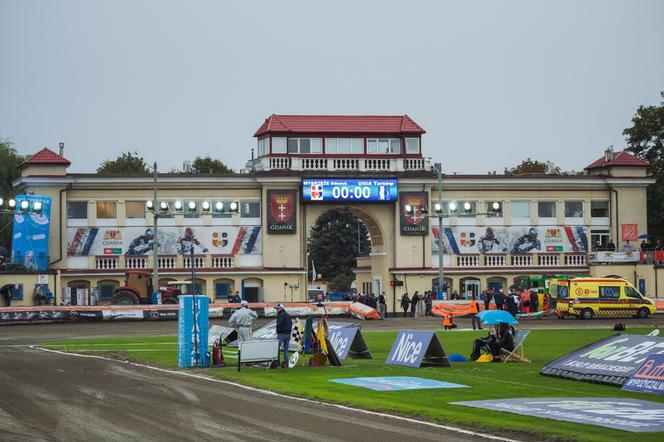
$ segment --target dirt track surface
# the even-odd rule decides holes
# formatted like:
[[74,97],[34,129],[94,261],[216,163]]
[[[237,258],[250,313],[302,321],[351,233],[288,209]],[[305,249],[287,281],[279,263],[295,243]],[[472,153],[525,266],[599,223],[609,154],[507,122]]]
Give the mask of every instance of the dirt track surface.
[[120,335],[171,334],[176,330],[176,322],[156,323],[86,324],[58,324],[0,328],[0,440],[23,441],[83,441],[98,440],[121,441],[140,440],[177,441],[190,440],[265,441],[279,440],[298,441],[381,441],[404,440],[426,441],[441,440],[462,441],[481,440],[476,437],[391,418],[368,415],[325,405],[272,396],[230,385],[128,365],[121,362],[71,356],[32,349],[24,345],[44,339]]

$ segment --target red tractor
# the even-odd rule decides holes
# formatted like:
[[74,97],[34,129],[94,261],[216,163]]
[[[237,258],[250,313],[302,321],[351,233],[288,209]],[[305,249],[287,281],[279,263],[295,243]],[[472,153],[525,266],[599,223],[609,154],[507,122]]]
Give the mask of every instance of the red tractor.
[[[152,304],[151,294],[153,293],[152,276],[151,271],[147,270],[126,270],[125,285],[117,287],[111,302],[114,305],[127,305],[148,304]],[[163,304],[178,304],[178,295],[182,294],[178,287],[167,286],[159,289]]]

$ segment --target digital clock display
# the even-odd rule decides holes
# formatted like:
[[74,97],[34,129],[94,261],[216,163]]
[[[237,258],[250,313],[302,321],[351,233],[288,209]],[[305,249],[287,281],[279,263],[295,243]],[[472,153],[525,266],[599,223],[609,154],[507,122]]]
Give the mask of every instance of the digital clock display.
[[395,201],[398,199],[397,184],[397,179],[302,179],[302,192],[303,200],[308,201]]

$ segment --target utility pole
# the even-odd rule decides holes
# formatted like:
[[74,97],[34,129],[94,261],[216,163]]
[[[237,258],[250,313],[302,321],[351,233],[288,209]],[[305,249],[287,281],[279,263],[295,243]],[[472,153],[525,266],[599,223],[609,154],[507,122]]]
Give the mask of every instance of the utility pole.
[[438,270],[439,288],[439,292],[442,296],[444,285],[444,264],[443,249],[444,251],[443,242],[443,213],[442,209],[443,205],[442,196],[442,163],[436,163],[435,166],[437,172],[438,182],[438,203],[440,206],[441,210],[438,214],[438,227],[439,257]]
[[156,160],[153,165],[153,243],[152,247],[153,255],[153,266],[152,281],[153,291],[159,291],[158,259],[158,215],[157,186],[157,175],[158,173]]

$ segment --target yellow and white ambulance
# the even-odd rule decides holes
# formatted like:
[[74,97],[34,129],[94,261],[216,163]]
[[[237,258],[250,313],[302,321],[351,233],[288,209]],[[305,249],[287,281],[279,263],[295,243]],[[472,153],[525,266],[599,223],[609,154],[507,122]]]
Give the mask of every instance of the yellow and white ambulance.
[[633,316],[639,318],[646,318],[657,311],[654,301],[641,294],[630,282],[621,278],[576,278],[563,283],[553,283],[551,293],[556,299],[556,313],[559,317],[574,316],[580,319],[590,319],[596,316],[600,317],[621,316]]

